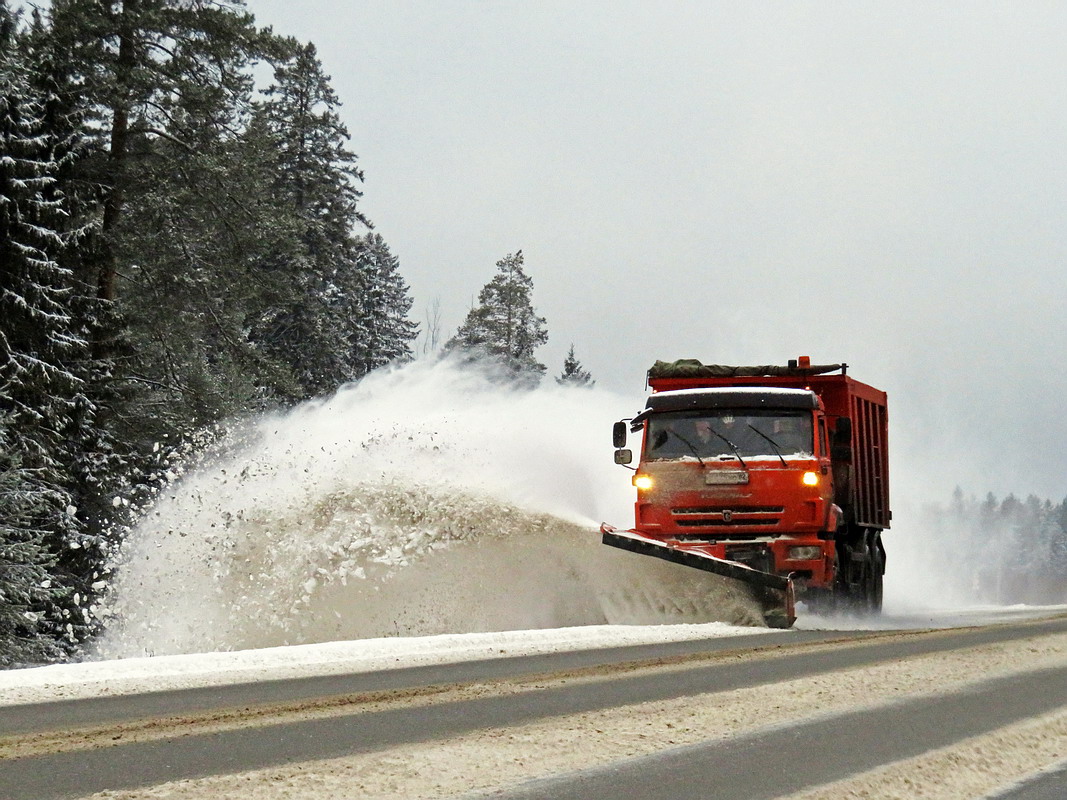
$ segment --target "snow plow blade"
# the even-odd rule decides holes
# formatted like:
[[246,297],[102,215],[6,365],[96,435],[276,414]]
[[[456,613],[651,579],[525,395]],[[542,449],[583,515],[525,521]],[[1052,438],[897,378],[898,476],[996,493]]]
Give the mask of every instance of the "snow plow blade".
[[679,548],[633,531],[620,531],[605,523],[600,528],[604,544],[639,554],[651,556],[716,574],[742,582],[754,587],[762,604],[763,616],[769,628],[790,628],[795,621],[795,600],[793,583],[790,578],[760,571],[740,563],[722,559],[695,550]]

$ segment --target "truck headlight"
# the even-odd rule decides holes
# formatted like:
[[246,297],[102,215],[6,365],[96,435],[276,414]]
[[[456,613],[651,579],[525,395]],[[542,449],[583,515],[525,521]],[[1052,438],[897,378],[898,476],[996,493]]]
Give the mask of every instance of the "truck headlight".
[[802,480],[803,484],[809,486],[817,486],[819,482],[819,474],[813,471],[806,471],[803,475]]
[[818,546],[793,546],[788,549],[789,559],[794,560],[814,560],[822,557],[822,548]]
[[632,484],[637,488],[641,490],[647,490],[651,489],[654,483],[652,477],[646,474],[637,474],[632,479]]

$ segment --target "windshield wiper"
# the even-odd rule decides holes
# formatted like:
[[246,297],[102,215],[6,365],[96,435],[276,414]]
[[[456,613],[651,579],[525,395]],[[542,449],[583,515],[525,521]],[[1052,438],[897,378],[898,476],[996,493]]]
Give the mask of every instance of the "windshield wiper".
[[732,442],[716,430],[708,422],[708,431],[728,445],[734,453],[743,468],[747,469],[747,466],[743,459],[737,446]]
[[758,434],[769,443],[773,447],[783,466],[788,466],[776,442],[756,427],[748,423],[748,427]]
[[673,435],[681,441],[687,446],[703,467],[705,466],[704,462],[695,446],[689,440],[682,436],[672,429],[667,429],[666,433]]

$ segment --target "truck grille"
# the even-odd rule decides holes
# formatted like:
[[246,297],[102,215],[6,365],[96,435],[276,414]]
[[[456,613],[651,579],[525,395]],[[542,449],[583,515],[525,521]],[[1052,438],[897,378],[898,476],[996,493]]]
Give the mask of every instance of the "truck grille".
[[705,506],[705,507],[672,508],[672,519],[678,527],[697,528],[714,528],[718,529],[740,527],[772,527],[779,524],[784,513],[784,507],[754,506],[735,508],[724,506]]

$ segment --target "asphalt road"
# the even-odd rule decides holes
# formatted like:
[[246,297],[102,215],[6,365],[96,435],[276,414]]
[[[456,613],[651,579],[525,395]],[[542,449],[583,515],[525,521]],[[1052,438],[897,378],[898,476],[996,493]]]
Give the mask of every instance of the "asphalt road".
[[532,782],[503,796],[510,798],[612,798],[642,800],[687,800],[751,798],[770,798],[837,780],[892,762],[905,759],[1047,711],[1049,707],[1067,706],[1067,667],[986,682],[979,690],[894,705],[884,709],[840,715],[728,741],[672,749],[664,753],[552,779]]
[[[0,708],[0,799],[21,800],[80,797],[101,790],[148,786],[181,778],[208,776],[378,751],[599,710],[762,686],[771,703],[778,683],[979,646],[1067,633],[1067,617],[945,631],[869,632],[795,631],[747,637],[505,659],[374,673],[5,708]],[[768,798],[836,780],[1067,706],[1067,663],[980,682],[942,696],[893,703],[871,710],[817,717],[721,740],[693,744],[520,784],[502,797]],[[1053,771],[1018,790],[1043,791],[1063,775]]]
[[995,795],[995,800],[1063,800],[1067,795],[1067,764],[1043,772]]

